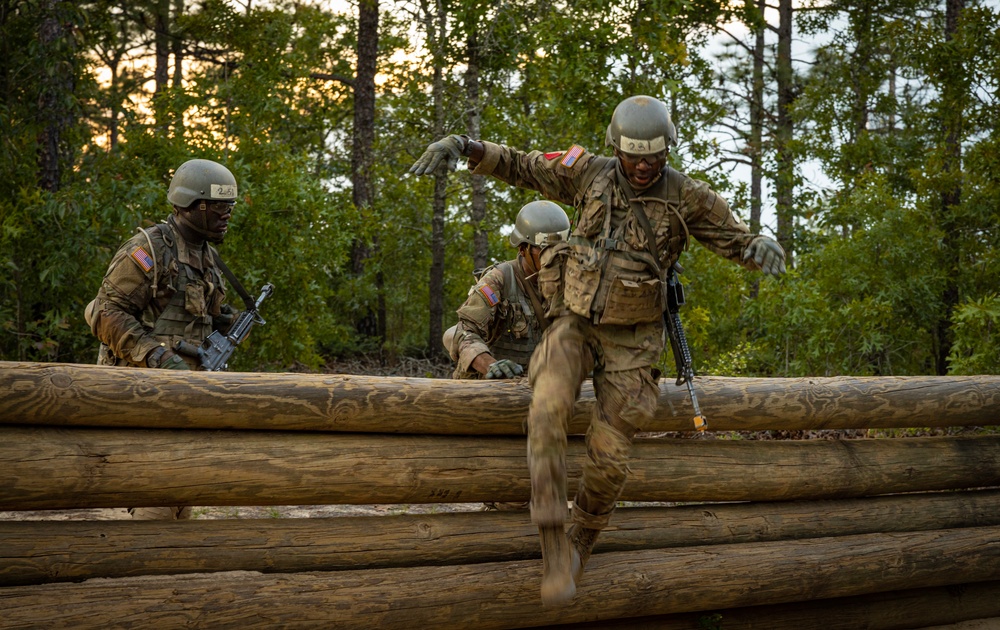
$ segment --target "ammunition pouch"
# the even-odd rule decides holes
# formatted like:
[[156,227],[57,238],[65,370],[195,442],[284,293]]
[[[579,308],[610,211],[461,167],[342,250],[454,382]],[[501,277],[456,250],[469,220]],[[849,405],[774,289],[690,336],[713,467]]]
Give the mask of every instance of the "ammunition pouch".
[[571,251],[568,242],[555,242],[544,247],[540,255],[540,268],[537,275],[539,291],[545,304],[545,316],[550,318],[562,315],[565,308],[563,300],[564,276],[567,258]]
[[601,279],[601,270],[598,258],[592,257],[585,259],[583,255],[574,250],[567,258],[564,276],[565,287],[564,292],[565,303],[569,310],[576,314],[589,319],[591,315],[591,308],[599,288]]
[[662,316],[662,288],[661,283],[650,270],[649,264],[624,252],[612,251],[607,253],[605,280],[601,285],[596,297],[599,308],[594,310],[600,314],[599,324],[630,325],[640,323],[659,321]]

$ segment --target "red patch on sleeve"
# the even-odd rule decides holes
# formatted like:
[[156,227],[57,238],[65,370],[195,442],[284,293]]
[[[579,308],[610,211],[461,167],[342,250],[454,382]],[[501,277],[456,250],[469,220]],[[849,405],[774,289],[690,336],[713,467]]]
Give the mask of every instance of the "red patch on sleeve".
[[544,157],[549,160],[553,159],[560,156],[565,152],[563,151],[557,151],[555,152],[549,152],[544,154]]

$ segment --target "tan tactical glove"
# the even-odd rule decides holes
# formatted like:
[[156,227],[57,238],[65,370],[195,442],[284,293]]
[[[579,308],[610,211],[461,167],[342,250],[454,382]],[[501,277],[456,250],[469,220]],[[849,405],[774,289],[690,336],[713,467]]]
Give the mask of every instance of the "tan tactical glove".
[[465,155],[469,145],[469,137],[453,134],[429,145],[422,155],[410,168],[409,172],[416,175],[431,174],[444,164],[448,172],[455,171],[459,157]]
[[785,252],[778,242],[766,236],[758,236],[747,247],[742,260],[746,262],[752,258],[759,267],[763,273],[770,275],[778,275],[786,273],[785,258]]

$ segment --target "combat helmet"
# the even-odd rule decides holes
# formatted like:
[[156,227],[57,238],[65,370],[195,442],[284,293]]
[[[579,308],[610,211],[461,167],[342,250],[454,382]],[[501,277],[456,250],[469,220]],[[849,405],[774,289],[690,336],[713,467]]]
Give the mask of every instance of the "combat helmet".
[[187,209],[195,200],[222,201],[235,201],[237,197],[237,185],[235,177],[228,168],[211,160],[193,159],[182,164],[176,171],[169,184],[167,198],[172,205]]
[[637,155],[647,155],[669,151],[670,145],[677,145],[677,132],[665,104],[657,98],[641,95],[630,97],[621,102],[615,109],[606,133],[606,144],[625,153]]
[[509,238],[511,246],[518,247],[522,244],[527,244],[543,246],[547,243],[551,234],[559,233],[560,238],[565,239],[569,235],[570,223],[565,211],[554,202],[543,200],[529,202],[519,210],[514,227]]

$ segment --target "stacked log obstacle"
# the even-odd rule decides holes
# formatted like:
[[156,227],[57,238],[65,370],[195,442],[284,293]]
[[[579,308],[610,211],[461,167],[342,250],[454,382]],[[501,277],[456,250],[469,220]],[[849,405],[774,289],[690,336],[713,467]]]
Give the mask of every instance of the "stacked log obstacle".
[[[843,440],[767,441],[646,437],[636,441],[623,500],[639,505],[619,508],[601,539],[570,607],[543,608],[538,595],[541,567],[537,533],[526,512],[476,512],[298,519],[149,521],[0,521],[0,606],[4,627],[176,627],[513,628],[550,626],[588,628],[917,628],[1000,616],[1000,434],[979,433],[965,436]],[[167,505],[421,504],[526,500],[530,494],[522,426],[531,394],[524,381],[492,382],[298,374],[194,373],[0,361],[0,510],[47,510]],[[796,430],[1000,425],[1000,376],[937,378],[697,379],[699,399],[713,431]],[[649,432],[688,431],[693,413],[684,389],[661,383],[661,402]],[[574,492],[585,453],[582,437],[593,403],[593,391],[586,386],[570,429],[570,493]]]

